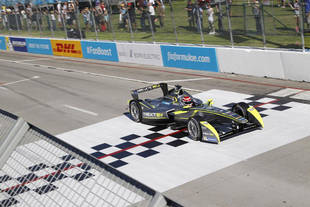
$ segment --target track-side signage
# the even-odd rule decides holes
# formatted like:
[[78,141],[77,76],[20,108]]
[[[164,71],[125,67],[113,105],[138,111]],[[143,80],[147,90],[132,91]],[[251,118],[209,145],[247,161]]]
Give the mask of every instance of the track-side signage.
[[6,50],[6,41],[5,37],[1,36],[0,37],[0,50]]
[[59,56],[76,57],[83,57],[81,45],[80,41],[61,40],[51,40],[52,49],[53,51],[53,55]]
[[147,44],[142,44],[122,43],[117,43],[117,48],[119,60],[121,62],[125,62],[143,64],[152,65],[163,66],[161,54],[160,47],[159,45]]
[[116,45],[115,43],[101,42],[81,41],[82,50],[83,56],[84,58],[93,59],[104,60],[109,61],[113,61],[117,62],[119,61],[117,52]]
[[15,51],[23,52],[27,52],[27,49],[26,42],[25,38],[20,38],[10,37],[9,40],[10,38],[10,42],[12,46],[12,47],[14,50]]
[[51,45],[51,41],[47,39],[37,39],[27,38],[26,41],[28,52],[32,53],[41,54],[53,55],[53,53]]
[[173,67],[189,69],[204,70],[209,71],[218,72],[218,66],[215,49],[213,48],[190,47],[169,46],[161,45],[161,49],[163,61],[163,65],[169,67]]

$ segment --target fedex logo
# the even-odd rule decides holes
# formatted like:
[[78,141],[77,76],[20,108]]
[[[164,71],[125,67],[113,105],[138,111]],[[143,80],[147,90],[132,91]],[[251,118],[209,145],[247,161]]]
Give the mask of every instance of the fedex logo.
[[80,50],[76,50],[75,48],[75,44],[65,43],[56,43],[56,48],[53,48],[54,52],[65,53],[77,54],[81,54],[81,51]]

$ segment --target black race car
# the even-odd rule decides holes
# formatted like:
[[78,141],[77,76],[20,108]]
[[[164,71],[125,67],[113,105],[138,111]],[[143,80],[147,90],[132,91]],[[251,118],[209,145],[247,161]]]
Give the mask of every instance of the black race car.
[[[172,89],[168,90],[168,87],[166,83],[161,83],[130,91],[133,99],[129,101],[129,112],[134,121],[152,125],[165,125],[169,126],[173,129],[179,129],[187,127],[190,138],[194,140],[200,140],[215,143],[220,143],[221,139],[229,135],[236,134],[249,129],[258,128],[264,128],[264,123],[258,111],[254,107],[242,102],[233,105],[232,110],[227,110],[219,108],[213,106],[213,102],[211,98],[204,104],[202,100],[192,97],[187,91],[183,90],[181,86],[177,85]],[[139,93],[153,90],[158,88],[162,88],[163,96],[155,99],[139,99]]]

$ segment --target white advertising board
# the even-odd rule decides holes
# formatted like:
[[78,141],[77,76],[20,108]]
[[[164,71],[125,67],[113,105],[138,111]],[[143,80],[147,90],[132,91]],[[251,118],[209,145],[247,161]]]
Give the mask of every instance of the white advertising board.
[[306,81],[310,82],[310,53],[292,52],[281,52],[281,59],[285,76],[285,80],[286,79],[301,81]]
[[117,49],[120,63],[121,62],[125,62],[143,64],[161,66],[163,66],[160,45],[148,44],[143,44],[123,43],[117,43]]
[[265,76],[275,78],[280,78],[284,79],[284,74],[283,67],[281,61],[280,52],[276,51],[259,50],[251,49],[243,49],[221,48],[216,48],[216,50],[219,66],[220,72],[236,73],[238,74],[251,75],[261,77]]

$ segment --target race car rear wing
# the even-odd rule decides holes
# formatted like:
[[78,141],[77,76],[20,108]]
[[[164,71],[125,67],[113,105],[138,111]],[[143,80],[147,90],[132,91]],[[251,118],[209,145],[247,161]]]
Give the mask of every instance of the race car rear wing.
[[149,91],[160,88],[162,89],[163,95],[164,96],[168,95],[168,87],[167,83],[158,83],[160,84],[156,84],[142,88],[136,89],[131,91],[131,94],[134,100],[138,100],[139,98],[138,94],[141,93]]

